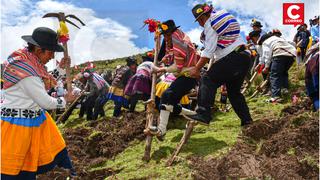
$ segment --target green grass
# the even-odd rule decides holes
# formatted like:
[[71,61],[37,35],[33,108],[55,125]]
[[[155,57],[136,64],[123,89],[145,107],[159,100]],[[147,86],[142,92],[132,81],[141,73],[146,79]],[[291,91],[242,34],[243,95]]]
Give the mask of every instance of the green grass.
[[100,131],[97,131],[95,130],[89,135],[88,139],[91,140],[95,137],[100,135],[104,132]]
[[[240,121],[236,114],[232,111],[227,113],[218,112],[214,113],[213,121],[208,127],[200,125],[196,126],[190,139],[186,145],[183,148],[176,163],[175,162],[171,168],[165,167],[166,162],[176,147],[184,132],[185,126],[185,120],[181,117],[170,119],[174,121],[168,124],[169,129],[164,142],[158,142],[155,137],[152,144],[151,160],[147,163],[141,160],[144,153],[145,141],[133,141],[130,146],[125,151],[118,155],[113,160],[109,160],[102,166],[91,170],[95,170],[109,168],[116,170],[121,170],[116,176],[117,178],[122,179],[192,179],[191,175],[192,171],[188,163],[187,156],[201,156],[205,158],[214,157],[218,157],[228,152],[233,145],[234,145],[241,130]],[[279,117],[282,109],[290,104],[290,98],[286,98],[283,104],[270,104],[265,101],[270,97],[260,96],[250,100],[247,100],[251,115],[254,120],[262,119],[266,118],[270,119]]]
[[[176,163],[170,168],[164,166],[166,162],[176,147],[184,132],[185,126],[185,120],[181,117],[170,119],[174,121],[168,124],[169,129],[166,135],[165,141],[161,142],[157,141],[155,137],[152,146],[151,160],[147,163],[141,160],[144,153],[145,141],[133,141],[128,149],[116,156],[113,160],[109,160],[102,166],[91,170],[95,170],[109,168],[116,170],[122,170],[115,176],[120,179],[141,179],[145,178],[156,179],[192,179],[191,175],[192,171],[188,163],[187,156],[201,156],[205,158],[214,157],[218,157],[228,152],[229,149],[234,145],[241,130],[240,121],[236,114],[232,111],[227,113],[218,112],[214,113],[213,121],[208,127],[200,125],[196,126],[190,139],[186,145],[183,148]],[[264,118],[271,118],[279,116],[282,108],[289,104],[271,104],[264,102],[267,98],[262,96],[247,102],[254,120]]]
[[289,149],[287,152],[288,155],[290,155],[294,156],[296,152],[295,148],[292,147],[290,148]]
[[302,159],[298,161],[301,163],[302,163],[306,162],[309,166],[319,169],[318,159],[315,158],[309,155],[304,155],[306,156]]
[[[119,179],[192,179],[192,172],[188,160],[188,156],[201,156],[205,158],[214,157],[218,157],[228,152],[236,142],[241,132],[240,121],[236,114],[232,111],[225,113],[218,112],[214,114],[213,121],[208,127],[200,125],[196,126],[190,139],[186,145],[182,149],[176,162],[169,168],[164,165],[176,147],[184,132],[185,126],[185,121],[182,117],[171,118],[165,140],[161,143],[154,138],[152,143],[151,160],[147,163],[141,160],[144,153],[145,142],[136,140],[132,141],[129,147],[112,159],[108,160],[100,166],[96,167],[90,170],[108,169],[112,169],[118,173],[114,175]],[[254,120],[269,119],[274,119],[281,116],[281,110],[291,104],[291,94],[284,97],[284,103],[271,104],[266,102],[269,97],[258,95],[255,98],[247,100],[251,115]],[[304,68],[298,68],[295,63],[289,72],[290,80],[290,86],[289,90],[293,92],[304,87]],[[99,61],[95,63],[98,70],[114,69],[119,64],[125,64],[125,59],[121,58],[117,60],[107,61]],[[87,122],[83,119],[79,119],[76,115],[72,115],[68,121],[63,125],[59,125],[59,129],[72,128],[80,126],[86,126]],[[106,113],[107,118],[112,117],[113,109],[113,102],[108,102],[104,108]],[[248,90],[248,95],[252,94],[256,86],[262,82],[262,78],[260,75]],[[294,125],[299,125],[304,122],[302,120],[306,115],[299,117]],[[140,102],[135,109],[140,112],[144,111],[144,107]],[[254,142],[257,148],[255,153],[259,153],[262,142]],[[303,160],[313,165],[313,159],[307,157]],[[294,149],[289,149],[288,154],[294,154]],[[302,91],[299,95],[303,98],[306,94]],[[106,177],[106,179],[111,179],[111,177]]]
[[234,113],[217,113],[214,118],[214,120],[209,127],[201,126],[196,126],[190,139],[179,155],[178,162],[176,163],[170,168],[165,167],[166,160],[168,159],[183,135],[185,123],[184,119],[178,118],[174,118],[175,122],[169,124],[169,127],[175,126],[179,129],[169,129],[167,133],[165,141],[159,142],[154,138],[152,145],[151,161],[147,163],[141,160],[144,153],[145,142],[135,141],[131,143],[130,147],[120,154],[113,160],[107,161],[103,167],[96,168],[96,169],[111,168],[115,170],[122,169],[120,173],[116,175],[119,179],[123,179],[136,178],[134,179],[155,177],[158,179],[174,179],[177,177],[184,179],[191,179],[191,173],[186,157],[193,155],[208,157],[211,156],[218,156],[228,151],[231,146],[236,142],[236,139],[240,130],[240,122]]
[[250,111],[253,120],[262,119],[270,119],[274,118],[279,117],[281,113],[281,109],[289,105],[290,101],[286,99],[284,103],[279,103],[273,104],[266,102],[270,97],[264,96],[258,96],[258,97],[248,100],[247,101]]
[[256,149],[255,153],[258,154],[260,153],[262,146],[264,142],[264,140],[260,140],[257,144],[256,142]]
[[[98,60],[93,62],[94,65],[96,66],[95,69],[98,72],[103,72],[107,70],[115,70],[117,65],[125,65],[126,63],[126,58],[128,57],[124,57],[122,58],[117,58],[109,60]],[[87,66],[87,63],[83,63],[83,64],[78,65],[78,70],[74,69],[74,67],[71,68],[71,74],[73,75],[78,73],[84,68]],[[142,62],[142,57],[140,57],[144,54],[136,54],[138,55],[133,55],[134,58],[136,58],[137,62],[140,63]]]

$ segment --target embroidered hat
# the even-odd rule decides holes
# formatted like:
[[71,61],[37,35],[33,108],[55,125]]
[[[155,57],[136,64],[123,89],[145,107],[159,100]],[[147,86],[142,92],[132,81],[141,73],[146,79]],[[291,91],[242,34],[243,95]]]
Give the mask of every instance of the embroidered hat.
[[171,33],[173,32],[181,26],[176,26],[175,22],[174,21],[170,19],[171,20],[168,20],[164,22],[161,23],[161,34]]
[[192,9],[192,12],[195,18],[195,22],[203,15],[206,13],[211,12],[213,8],[212,5],[209,5],[205,3],[206,4],[199,4],[195,5]]

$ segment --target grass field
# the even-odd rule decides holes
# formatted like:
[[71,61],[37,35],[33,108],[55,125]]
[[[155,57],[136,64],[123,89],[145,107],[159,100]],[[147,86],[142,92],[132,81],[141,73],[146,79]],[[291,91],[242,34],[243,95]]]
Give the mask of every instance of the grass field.
[[[208,127],[200,125],[196,126],[190,139],[183,148],[176,163],[171,167],[165,167],[165,163],[173,151],[183,135],[186,121],[181,117],[174,117],[170,119],[169,129],[163,142],[159,142],[154,137],[152,144],[151,160],[147,163],[141,160],[144,152],[145,141],[133,140],[129,147],[112,159],[108,160],[100,166],[92,168],[92,171],[104,169],[112,169],[118,173],[106,178],[111,179],[115,178],[122,179],[192,179],[192,170],[189,165],[188,157],[193,156],[201,156],[207,158],[220,156],[226,153],[234,145],[241,133],[240,121],[236,114],[232,111],[226,113],[220,112],[213,113],[213,120]],[[260,95],[253,99],[247,100],[252,117],[254,121],[266,118],[272,118],[279,117],[282,109],[291,104],[291,94],[285,96],[283,104],[271,104],[266,102],[268,97]],[[294,92],[298,89],[304,86],[304,73],[303,68],[298,68],[295,64],[290,71],[291,88],[289,92]],[[65,124],[58,127],[63,131],[66,128],[72,128],[80,126],[86,126],[87,121],[76,117],[76,110]],[[105,108],[107,117],[112,117],[113,103],[108,102]],[[136,110],[142,112],[145,108],[139,103]],[[306,95],[302,91],[299,95],[302,97]],[[261,82],[260,76],[256,83]],[[254,86],[248,91],[253,92]],[[109,63],[113,67],[115,63]]]

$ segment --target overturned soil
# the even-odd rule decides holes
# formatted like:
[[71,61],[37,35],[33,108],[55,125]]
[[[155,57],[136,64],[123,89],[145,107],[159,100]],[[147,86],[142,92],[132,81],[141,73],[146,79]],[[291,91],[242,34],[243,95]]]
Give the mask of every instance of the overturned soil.
[[318,179],[319,165],[319,122],[317,113],[312,113],[309,104],[305,101],[298,104],[283,109],[279,119],[264,119],[256,121],[251,125],[242,131],[242,136],[238,140],[234,147],[223,157],[206,159],[206,160],[201,157],[190,157],[191,163],[191,168],[194,169],[192,174],[195,179],[236,179],[245,178],[274,179],[279,179],[283,180],[288,179]]
[[[108,176],[118,173],[119,170],[107,169],[92,171],[90,169],[104,164],[107,159],[111,159],[124,150],[132,140],[137,139],[142,140],[144,139],[143,130],[145,126],[146,114],[144,113],[124,113],[123,118],[119,119],[117,118],[113,118],[90,122],[88,126],[71,129],[66,129],[63,135],[67,145],[68,151],[74,166],[77,175],[73,179],[89,180],[96,179],[103,179]],[[38,179],[66,179],[69,174],[66,170],[59,168],[55,168],[54,170],[38,177]]]

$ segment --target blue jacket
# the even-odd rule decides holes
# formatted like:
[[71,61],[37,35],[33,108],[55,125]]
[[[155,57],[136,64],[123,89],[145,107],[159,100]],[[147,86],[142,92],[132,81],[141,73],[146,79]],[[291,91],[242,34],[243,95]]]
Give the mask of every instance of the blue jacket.
[[312,41],[315,42],[319,41],[319,25],[315,25],[317,26],[313,26],[312,25],[311,30]]

